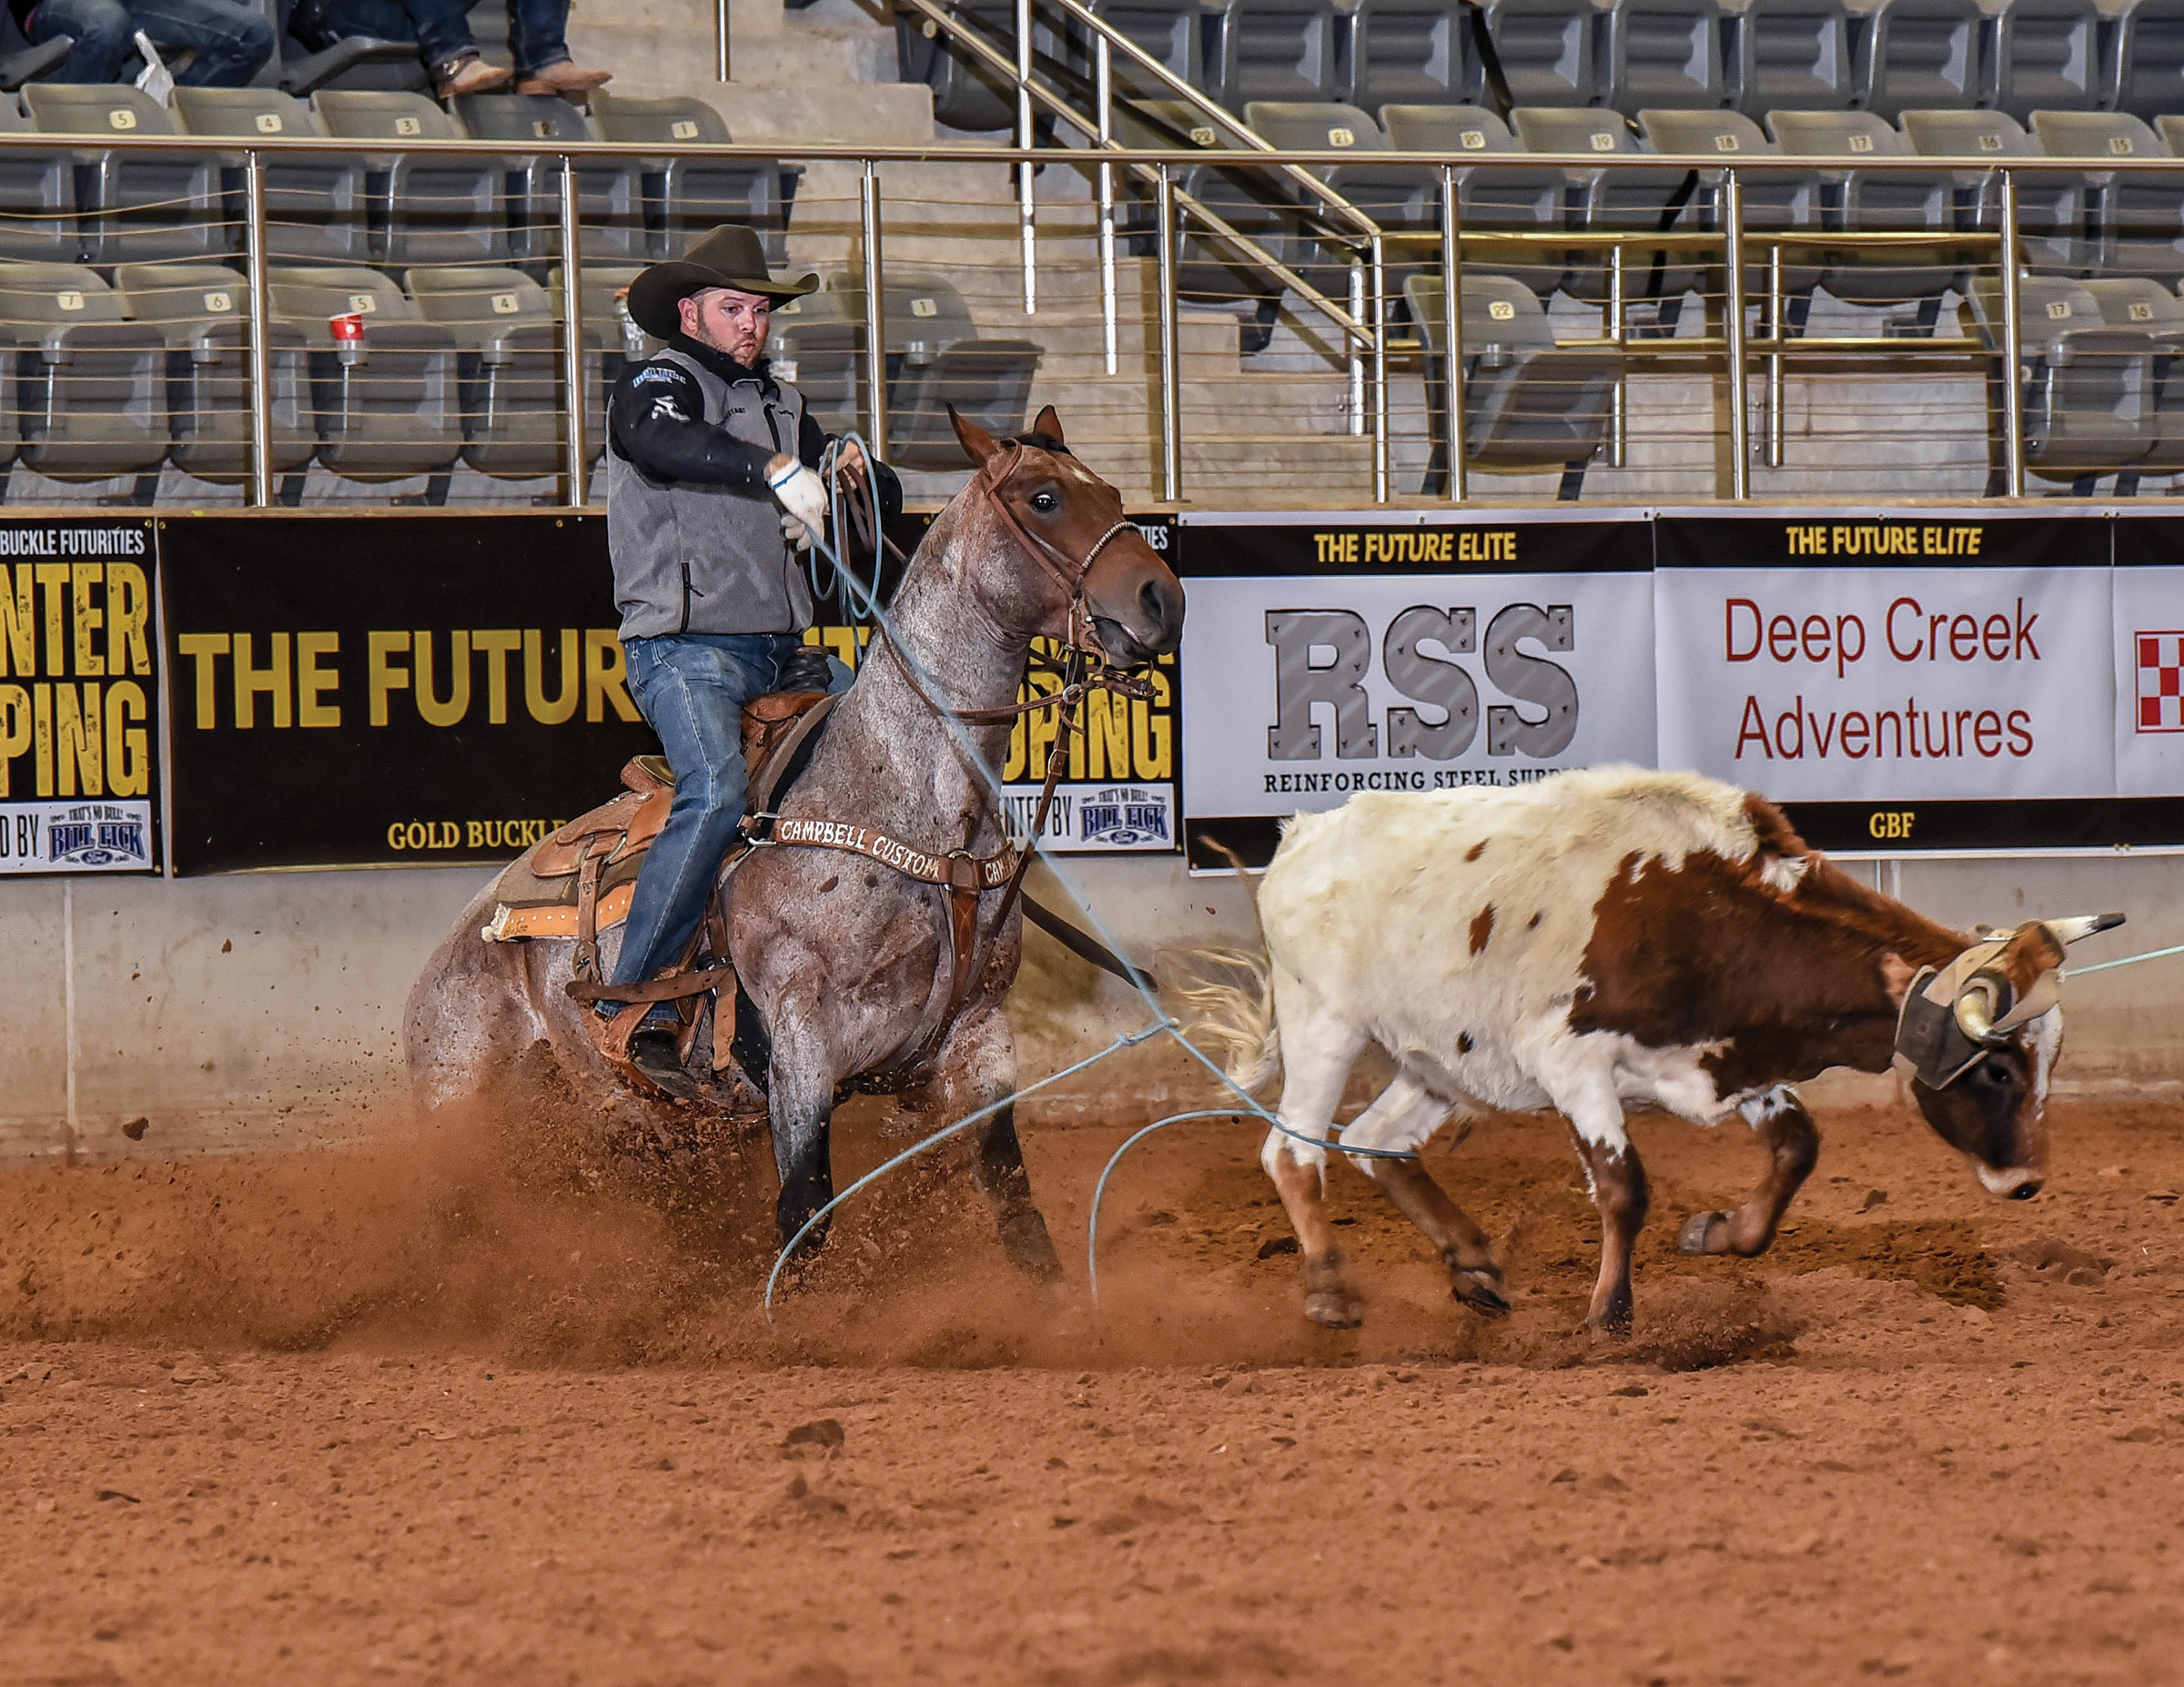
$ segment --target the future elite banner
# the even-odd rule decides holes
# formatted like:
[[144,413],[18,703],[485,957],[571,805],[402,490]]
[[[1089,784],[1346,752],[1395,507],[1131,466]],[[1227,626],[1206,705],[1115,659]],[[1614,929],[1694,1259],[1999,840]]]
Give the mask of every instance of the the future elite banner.
[[1187,833],[1193,864],[1220,865],[1222,847],[1255,863],[1271,854],[1280,816],[1336,806],[1360,791],[1436,791],[1522,783],[1561,769],[1615,761],[1651,762],[1654,753],[1652,531],[1644,519],[1609,512],[1437,515],[1396,525],[1352,516],[1189,515],[1178,532],[1188,609],[1183,667]]
[[172,702],[172,855],[180,873],[331,864],[443,864],[508,860],[566,820],[618,793],[618,771],[631,755],[658,749],[627,691],[602,519],[571,514],[500,513],[477,517],[212,518],[164,520],[158,535]]
[[0,520],[0,874],[146,871],[160,864],[157,830],[158,686],[153,536],[149,520],[105,519]]

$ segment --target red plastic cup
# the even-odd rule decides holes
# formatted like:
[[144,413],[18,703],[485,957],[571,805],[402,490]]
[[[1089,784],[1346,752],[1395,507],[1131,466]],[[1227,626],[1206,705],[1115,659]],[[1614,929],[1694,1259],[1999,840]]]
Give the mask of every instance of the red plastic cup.
[[361,313],[349,313],[329,318],[329,328],[335,341],[344,344],[359,343],[365,338],[365,323]]

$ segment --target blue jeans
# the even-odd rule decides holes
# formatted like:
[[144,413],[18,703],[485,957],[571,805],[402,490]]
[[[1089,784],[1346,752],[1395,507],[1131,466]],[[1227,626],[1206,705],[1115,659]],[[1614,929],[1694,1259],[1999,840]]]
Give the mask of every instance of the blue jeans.
[[[331,0],[325,12],[325,24],[339,35],[369,35],[390,40],[417,40],[421,61],[433,69],[476,48],[467,19],[472,0]],[[511,49],[516,76],[527,76],[571,58],[565,37],[568,0],[508,0]]]
[[74,45],[54,79],[66,84],[102,84],[115,81],[135,49],[134,34],[139,29],[161,48],[195,51],[197,57],[175,79],[183,86],[243,87],[271,56],[274,48],[273,28],[255,6],[231,0],[42,0],[28,18],[25,36],[35,45],[58,35],[73,36]]
[[[625,641],[628,683],[635,701],[659,737],[677,784],[668,819],[641,864],[612,984],[642,982],[680,958],[703,915],[718,869],[745,812],[747,773],[742,752],[741,718],[743,704],[777,688],[782,664],[802,641],[795,634],[680,634]],[[830,659],[835,692],[848,684],[849,670]]]

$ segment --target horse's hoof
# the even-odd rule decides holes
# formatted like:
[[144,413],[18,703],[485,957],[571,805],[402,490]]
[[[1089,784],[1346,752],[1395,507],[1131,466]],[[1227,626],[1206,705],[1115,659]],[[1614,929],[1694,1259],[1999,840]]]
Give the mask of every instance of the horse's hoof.
[[1002,1222],[1000,1232],[1005,1253],[1012,1266],[1026,1278],[1041,1284],[1057,1284],[1063,1280],[1063,1270],[1043,1218],[1036,1212],[1011,1217]]
[[1317,1290],[1306,1295],[1305,1314],[1309,1320],[1325,1328],[1341,1329],[1358,1328],[1362,1322],[1361,1309],[1356,1298],[1341,1290]]
[[1493,1275],[1481,1270],[1469,1270],[1458,1274],[1451,1286],[1453,1298],[1486,1315],[1498,1317],[1509,1315],[1512,1308],[1499,1290],[1498,1280]]
[[1730,1215],[1720,1210],[1695,1214],[1685,1223],[1678,1237],[1678,1249],[1687,1254],[1710,1255],[1726,1252]]

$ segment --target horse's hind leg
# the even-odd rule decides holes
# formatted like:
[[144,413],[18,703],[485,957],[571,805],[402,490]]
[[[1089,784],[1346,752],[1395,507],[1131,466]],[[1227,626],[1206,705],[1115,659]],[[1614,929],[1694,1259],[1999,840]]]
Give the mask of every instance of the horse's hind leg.
[[[1034,1200],[1014,1120],[1013,1105],[1006,1105],[972,1129],[974,1178],[996,1217],[1004,1248],[1011,1263],[1025,1275],[1041,1282],[1059,1282],[1063,1273],[1046,1223]],[[1004,1015],[996,1009],[956,1025],[944,1049],[927,1098],[940,1118],[949,1122],[993,1104],[1015,1089],[1016,1063],[1013,1035]]]
[[1408,1073],[1400,1073],[1379,1098],[1340,1134],[1341,1146],[1351,1152],[1352,1163],[1380,1187],[1436,1248],[1450,1272],[1453,1297],[1491,1315],[1511,1309],[1502,1292],[1502,1272],[1481,1229],[1446,1193],[1416,1158],[1384,1158],[1353,1152],[1361,1147],[1393,1152],[1415,1151],[1430,1139],[1453,1109]]

